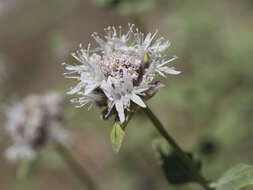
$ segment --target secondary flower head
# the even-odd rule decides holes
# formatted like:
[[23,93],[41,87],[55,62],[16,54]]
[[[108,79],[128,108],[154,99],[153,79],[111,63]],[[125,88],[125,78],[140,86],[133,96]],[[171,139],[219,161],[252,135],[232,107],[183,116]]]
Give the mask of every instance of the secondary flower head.
[[171,74],[175,75],[181,73],[166,65],[170,62],[176,59],[176,57],[168,58],[167,57],[164,52],[171,45],[161,37],[155,40],[154,39],[157,34],[157,30],[153,35],[149,32],[146,36],[137,29],[134,29],[134,25],[129,24],[129,29],[127,33],[123,33],[121,27],[117,30],[114,26],[110,26],[105,29],[106,34],[103,38],[99,37],[97,33],[93,33],[92,36],[98,44],[98,48],[91,49],[89,44],[86,50],[80,44],[80,49],[71,55],[80,63],[73,65],[64,64],[68,72],[65,74],[67,78],[76,78],[79,82],[76,86],[69,91],[68,94],[76,94],[80,97],[72,99],[72,102],[78,103],[82,106],[91,103],[91,106],[95,104],[101,107],[105,107],[102,117],[105,119],[111,115],[115,114],[122,124],[125,120],[127,112],[131,112],[135,106],[146,107],[145,102],[150,97],[162,86],[160,82],[154,81],[157,74],[165,77],[166,74]]
[[62,108],[62,97],[54,93],[50,93],[44,96],[32,95],[26,97],[23,101],[15,103],[11,106],[6,108],[6,131],[12,139],[13,145],[7,149],[6,154],[8,160],[14,161],[21,160],[30,159],[34,158],[37,154],[44,146],[49,140],[54,140],[58,142],[64,143],[66,139],[66,132],[61,128]]

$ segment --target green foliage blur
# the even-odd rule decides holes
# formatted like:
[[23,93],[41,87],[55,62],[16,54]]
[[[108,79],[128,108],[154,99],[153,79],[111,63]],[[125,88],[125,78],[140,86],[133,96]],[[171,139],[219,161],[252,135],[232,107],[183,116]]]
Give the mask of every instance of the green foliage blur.
[[[42,93],[52,89],[57,90],[63,94],[73,85],[75,81],[65,80],[62,74],[64,70],[59,63],[71,60],[70,55],[82,42],[85,48],[90,40],[90,34],[95,31],[102,34],[104,26],[111,25],[122,25],[125,29],[128,22],[135,23],[143,32],[154,32],[157,27],[160,35],[171,41],[172,45],[168,50],[168,56],[176,55],[180,58],[172,63],[178,70],[182,71],[181,75],[158,79],[167,84],[147,103],[153,111],[160,118],[168,131],[186,151],[194,152],[202,161],[202,173],[211,180],[217,180],[229,168],[239,163],[253,164],[252,140],[253,130],[252,126],[253,120],[253,49],[253,3],[249,0],[234,1],[236,0],[212,1],[201,0],[189,1],[163,0],[87,0],[63,1],[55,0],[51,1],[29,0],[16,1],[1,8],[1,4],[5,0],[0,0],[0,26],[4,26],[0,33],[0,53],[6,56],[9,61],[5,63],[10,69],[9,76],[4,82],[0,81],[2,106],[6,104],[9,97],[23,97],[31,93]],[[142,112],[137,112],[125,130],[124,142],[119,153],[115,154],[112,149],[110,142],[110,136],[113,120],[103,121],[99,118],[100,110],[93,108],[89,111],[85,108],[77,108],[67,100],[71,98],[65,95],[66,99],[65,121],[66,127],[73,133],[78,158],[91,173],[101,189],[138,190],[160,189],[181,190],[201,190],[199,186],[193,183],[188,183],[181,186],[175,186],[168,183],[152,149],[152,140],[160,136]],[[71,189],[76,190],[83,189],[82,184],[71,173],[68,167],[50,145],[46,150],[42,152],[34,173],[24,180],[15,178],[17,166],[11,164],[1,157],[0,172],[0,189],[20,190],[47,189],[63,190]],[[9,142],[3,131],[1,135],[0,148],[2,154],[6,148]]]

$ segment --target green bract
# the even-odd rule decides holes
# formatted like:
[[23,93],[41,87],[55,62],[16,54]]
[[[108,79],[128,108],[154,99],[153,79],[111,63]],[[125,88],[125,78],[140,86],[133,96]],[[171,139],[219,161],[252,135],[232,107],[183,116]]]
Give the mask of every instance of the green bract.
[[216,189],[219,190],[239,190],[250,185],[253,185],[253,166],[252,166],[245,164],[239,164],[226,172],[218,181],[215,185]]

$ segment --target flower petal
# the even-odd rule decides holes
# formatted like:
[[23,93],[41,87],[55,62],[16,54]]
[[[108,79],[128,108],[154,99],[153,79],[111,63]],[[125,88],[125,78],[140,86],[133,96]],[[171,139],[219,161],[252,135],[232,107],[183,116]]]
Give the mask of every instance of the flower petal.
[[125,120],[125,116],[124,112],[123,103],[121,100],[117,100],[115,103],[115,106],[118,113],[119,119],[120,117],[120,121],[122,124]]
[[89,94],[90,93],[96,88],[97,88],[98,85],[95,83],[91,83],[93,84],[88,84],[85,88],[85,95]]
[[140,97],[135,94],[132,94],[131,100],[137,104],[138,105],[144,108],[147,106],[145,104]]

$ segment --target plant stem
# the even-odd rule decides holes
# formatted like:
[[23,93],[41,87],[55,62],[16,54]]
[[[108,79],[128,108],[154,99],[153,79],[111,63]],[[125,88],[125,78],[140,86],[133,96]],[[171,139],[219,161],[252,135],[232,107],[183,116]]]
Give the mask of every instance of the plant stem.
[[125,129],[126,128],[128,124],[131,120],[135,112],[135,109],[134,111],[129,113],[126,118],[126,121],[121,125],[123,126],[121,126],[124,131]]
[[143,108],[143,110],[148,117],[159,132],[167,141],[173,148],[175,152],[181,160],[190,170],[192,174],[196,179],[201,186],[206,190],[211,190],[213,189],[208,186],[208,181],[203,177],[192,161],[184,152],[175,141],[168,133],[165,129],[163,125],[159,120],[147,106],[147,108]]
[[61,144],[56,142],[55,144],[56,148],[56,149],[61,155],[64,159],[69,165],[71,168],[73,172],[81,181],[84,185],[88,187],[89,190],[95,190],[99,189],[97,188],[95,183],[89,175],[87,171],[85,170],[81,164],[76,161],[69,151],[65,146]]

